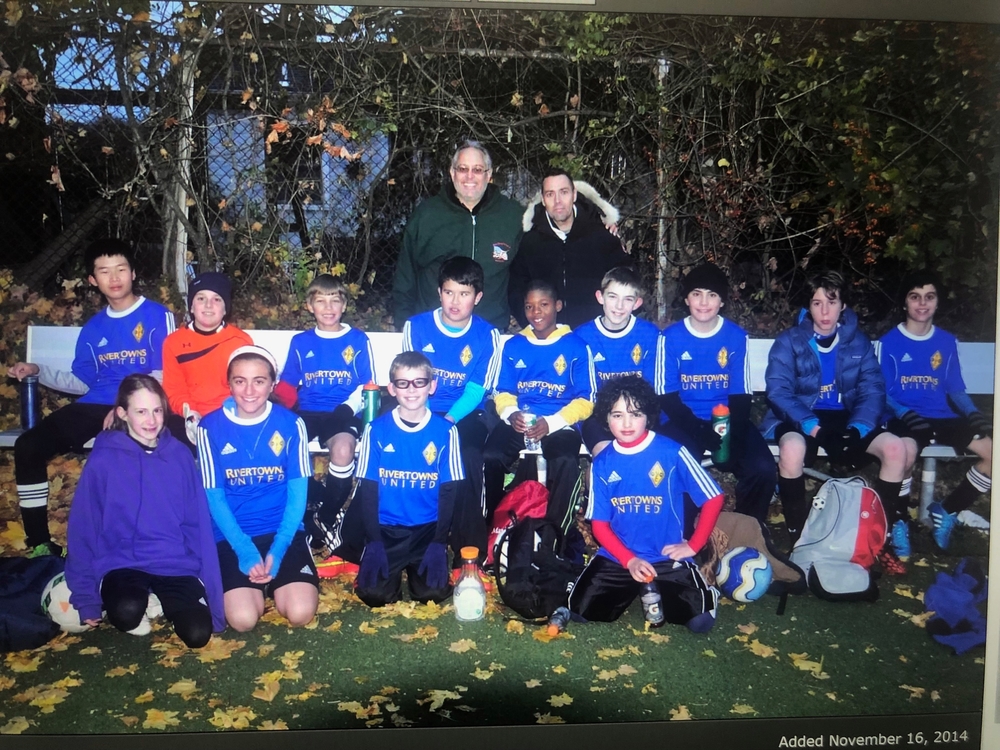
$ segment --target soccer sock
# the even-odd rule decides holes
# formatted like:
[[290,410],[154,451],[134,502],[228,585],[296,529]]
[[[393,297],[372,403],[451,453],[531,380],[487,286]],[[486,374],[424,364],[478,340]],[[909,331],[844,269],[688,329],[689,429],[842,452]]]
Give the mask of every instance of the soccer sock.
[[26,485],[17,484],[17,490],[23,526],[26,537],[26,544],[29,549],[45,542],[51,541],[48,525],[47,508],[49,496],[49,485],[47,481],[41,483]]
[[805,502],[805,474],[795,478],[778,477],[778,489],[788,531],[793,543],[798,539],[808,514]]
[[912,477],[907,477],[902,482],[900,487],[898,504],[901,512],[906,516],[911,503],[912,481]]
[[959,513],[972,505],[980,494],[990,492],[992,479],[973,467],[967,473],[965,479],[945,500],[943,504],[946,511],[950,513]]
[[318,513],[320,521],[325,524],[330,524],[334,522],[338,513],[345,504],[353,485],[353,477],[355,469],[355,463],[353,459],[349,465],[343,467],[330,463],[323,501]]
[[885,510],[888,523],[890,527],[898,520],[905,519],[905,513],[904,504],[901,502],[900,493],[902,482],[891,482],[878,477],[872,484],[872,488],[879,496]]

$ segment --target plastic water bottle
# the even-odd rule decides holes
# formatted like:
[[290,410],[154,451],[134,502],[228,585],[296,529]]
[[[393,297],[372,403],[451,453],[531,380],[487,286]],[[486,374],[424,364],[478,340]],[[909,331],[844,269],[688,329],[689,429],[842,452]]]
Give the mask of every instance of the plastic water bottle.
[[21,426],[23,430],[28,430],[34,428],[41,418],[40,404],[38,390],[38,376],[27,376],[22,379],[20,384],[21,414]]
[[456,620],[467,622],[482,620],[485,614],[486,598],[485,587],[479,577],[478,564],[479,549],[475,547],[469,546],[461,548],[462,565],[460,577],[454,588],[453,598]]
[[718,464],[724,463],[729,460],[730,452],[729,440],[730,430],[730,412],[728,406],[723,404],[719,404],[712,408],[712,428],[722,439],[722,443],[718,450],[714,451],[711,456],[713,463]]
[[566,630],[570,617],[570,612],[568,608],[564,606],[556,609],[549,618],[547,626],[547,633],[551,636],[555,636]]
[[363,407],[362,414],[363,424],[367,425],[378,416],[380,408],[380,398],[381,394],[380,387],[373,382],[369,382],[362,388]]
[[[526,429],[530,429],[537,424],[537,416],[526,409],[522,409],[521,411]],[[530,439],[525,435],[524,440],[526,449],[530,451],[538,451],[540,448],[540,440]]]
[[661,604],[661,595],[655,581],[648,581],[642,584],[641,593],[641,600],[645,618],[651,628],[657,628],[663,625],[665,620]]

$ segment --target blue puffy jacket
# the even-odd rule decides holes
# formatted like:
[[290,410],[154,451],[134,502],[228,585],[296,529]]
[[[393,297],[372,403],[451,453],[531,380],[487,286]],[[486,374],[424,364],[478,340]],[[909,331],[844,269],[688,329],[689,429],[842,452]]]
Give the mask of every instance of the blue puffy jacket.
[[[782,422],[790,422],[802,427],[804,423],[818,419],[812,408],[819,396],[822,375],[812,319],[806,310],[801,310],[797,326],[783,332],[776,338],[770,351],[765,376],[767,398],[770,408],[760,427],[766,437],[773,437],[776,426]],[[838,336],[836,376],[838,390],[850,415],[849,422],[864,436],[878,424],[885,405],[885,382],[871,342],[859,328],[857,317],[852,310],[845,308],[842,312]]]

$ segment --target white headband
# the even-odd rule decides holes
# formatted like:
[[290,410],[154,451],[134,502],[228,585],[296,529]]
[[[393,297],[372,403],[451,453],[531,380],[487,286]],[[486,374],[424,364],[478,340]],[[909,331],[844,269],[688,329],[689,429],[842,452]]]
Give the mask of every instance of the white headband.
[[278,366],[275,358],[268,350],[262,347],[254,345],[244,345],[233,351],[229,357],[227,366],[231,364],[236,357],[245,354],[250,354],[261,357],[270,363],[277,377]]

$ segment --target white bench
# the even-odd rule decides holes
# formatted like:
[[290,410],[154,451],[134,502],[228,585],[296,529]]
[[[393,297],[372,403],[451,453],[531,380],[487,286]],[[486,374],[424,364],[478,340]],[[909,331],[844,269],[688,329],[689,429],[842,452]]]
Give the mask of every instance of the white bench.
[[[80,327],[44,326],[29,326],[27,332],[27,361],[46,364],[57,369],[70,370]],[[994,394],[994,343],[959,342],[959,355],[968,394]],[[374,367],[376,382],[383,385],[387,383],[392,360],[401,350],[402,334],[394,332],[369,332],[374,354]],[[937,461],[965,457],[949,447],[932,445],[922,451],[921,516],[925,516],[925,508],[932,501]],[[283,368],[291,337],[299,331],[285,330],[248,330],[255,343],[271,351],[278,363],[279,369]],[[754,393],[763,393],[765,389],[764,376],[772,339],[751,339],[748,354],[750,362],[751,384]],[[22,430],[0,431],[0,448],[10,448]],[[315,440],[310,443],[310,451],[322,452]],[[772,453],[777,454],[777,446],[772,446]]]

